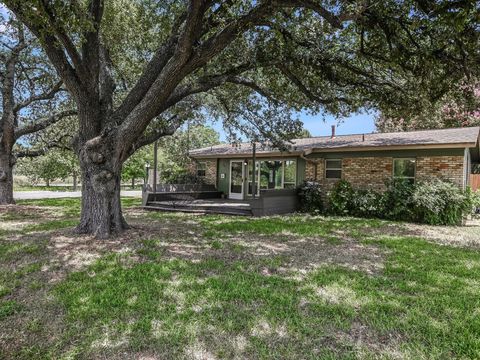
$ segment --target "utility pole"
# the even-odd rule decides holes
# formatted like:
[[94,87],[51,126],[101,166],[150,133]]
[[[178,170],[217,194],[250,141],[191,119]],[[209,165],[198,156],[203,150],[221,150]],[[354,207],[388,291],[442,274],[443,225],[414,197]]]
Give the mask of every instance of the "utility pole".
[[157,187],[157,179],[158,161],[158,139],[154,144],[154,163],[153,182],[153,192],[156,193]]
[[256,143],[255,138],[252,145],[253,151],[253,162],[252,167],[253,165],[252,174],[252,196],[254,200],[256,197]]

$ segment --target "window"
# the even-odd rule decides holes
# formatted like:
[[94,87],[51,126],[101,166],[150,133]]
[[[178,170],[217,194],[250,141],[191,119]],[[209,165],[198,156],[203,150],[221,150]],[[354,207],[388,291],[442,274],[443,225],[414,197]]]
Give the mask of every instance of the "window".
[[[260,189],[266,190],[267,189],[280,189],[284,188],[289,189],[294,189],[296,185],[296,160],[262,160],[256,162],[255,173],[255,178],[257,194],[259,194]],[[248,160],[248,194],[251,195],[253,188],[252,160]]]
[[198,162],[197,165],[197,176],[200,177],[204,177],[206,176],[206,172],[207,166],[206,162]]
[[260,189],[278,189],[282,188],[282,169],[283,161],[266,160],[268,161],[261,161],[260,166]]
[[283,187],[288,189],[292,189],[295,188],[296,184],[296,161],[292,160],[288,160],[284,162],[284,176]]
[[342,173],[342,160],[340,159],[327,159],[325,162],[325,169],[326,169],[325,173],[325,177],[328,179],[341,179]]
[[[248,194],[251,195],[253,190],[253,175],[252,168],[253,160],[249,160],[248,163]],[[256,194],[258,195],[260,190],[259,185],[259,166],[260,164],[257,160],[256,164],[255,171]]]
[[402,159],[393,159],[393,179],[405,179],[412,183],[413,183],[415,179],[415,175],[416,159],[410,159],[406,158]]

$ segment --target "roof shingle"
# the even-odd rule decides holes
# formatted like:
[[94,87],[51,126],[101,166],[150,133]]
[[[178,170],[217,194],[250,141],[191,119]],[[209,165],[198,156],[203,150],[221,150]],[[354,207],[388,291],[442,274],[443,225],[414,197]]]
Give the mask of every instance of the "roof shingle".
[[[426,130],[406,132],[384,133],[357,134],[353,135],[325,136],[296,139],[292,139],[291,152],[302,152],[308,150],[312,150],[325,151],[329,149],[337,149],[341,150],[365,148],[407,146],[416,147],[420,148],[427,145],[453,145],[468,144],[472,147],[476,146],[479,137],[480,127],[467,127],[463,128]],[[192,157],[235,155],[248,154],[252,153],[252,147],[251,143],[242,143],[236,146],[229,144],[222,144],[189,151]],[[257,143],[257,154],[279,152],[279,150]]]

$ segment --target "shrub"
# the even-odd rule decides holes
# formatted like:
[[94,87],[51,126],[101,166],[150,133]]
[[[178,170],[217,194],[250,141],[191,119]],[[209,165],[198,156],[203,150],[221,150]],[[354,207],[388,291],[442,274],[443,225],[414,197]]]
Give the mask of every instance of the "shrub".
[[301,211],[311,213],[318,213],[322,212],[323,208],[323,202],[321,196],[321,189],[320,185],[316,182],[306,181],[303,185],[298,188],[298,193],[300,200],[300,207]]
[[413,201],[412,199],[415,186],[406,180],[399,180],[398,179],[387,182],[387,189],[382,195],[380,200],[382,209],[381,212],[384,218],[392,220],[398,220],[409,221],[413,220]]
[[332,191],[330,192],[328,200],[328,211],[335,215],[350,215],[353,213],[354,205],[354,191],[351,184],[345,180],[341,180],[336,183]]
[[415,215],[415,220],[419,222],[435,225],[459,225],[466,216],[472,213],[475,206],[476,196],[469,188],[465,192],[452,183],[436,179],[426,182],[419,182],[416,186],[413,195],[413,207]]
[[379,193],[372,190],[357,190],[353,192],[353,197],[352,201],[353,205],[352,213],[357,216],[362,217],[382,217],[384,209],[382,198],[382,194]]
[[354,190],[351,184],[344,180],[338,182],[329,196],[329,212],[336,215],[352,215],[362,217],[377,217],[391,220],[412,221],[435,225],[459,225],[469,215],[474,215],[480,206],[480,192],[474,193],[470,189],[462,190],[456,185],[450,182],[435,179],[430,181],[419,182],[415,185],[403,180],[390,181],[387,185],[387,189],[382,195],[372,190]]
[[472,200],[472,215],[476,217],[480,217],[480,190],[475,191],[477,192],[472,192],[470,189]]

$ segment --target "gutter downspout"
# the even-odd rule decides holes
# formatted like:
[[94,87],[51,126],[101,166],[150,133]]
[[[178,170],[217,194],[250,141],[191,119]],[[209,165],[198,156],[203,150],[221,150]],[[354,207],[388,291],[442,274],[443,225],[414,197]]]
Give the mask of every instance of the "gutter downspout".
[[301,158],[306,161],[311,163],[314,164],[314,172],[315,170],[314,176],[314,180],[317,181],[318,179],[317,173],[318,165],[322,160],[314,160],[310,158],[307,158],[306,156],[312,153],[314,149],[308,149],[310,150],[305,150],[301,155],[300,153],[300,158]]

